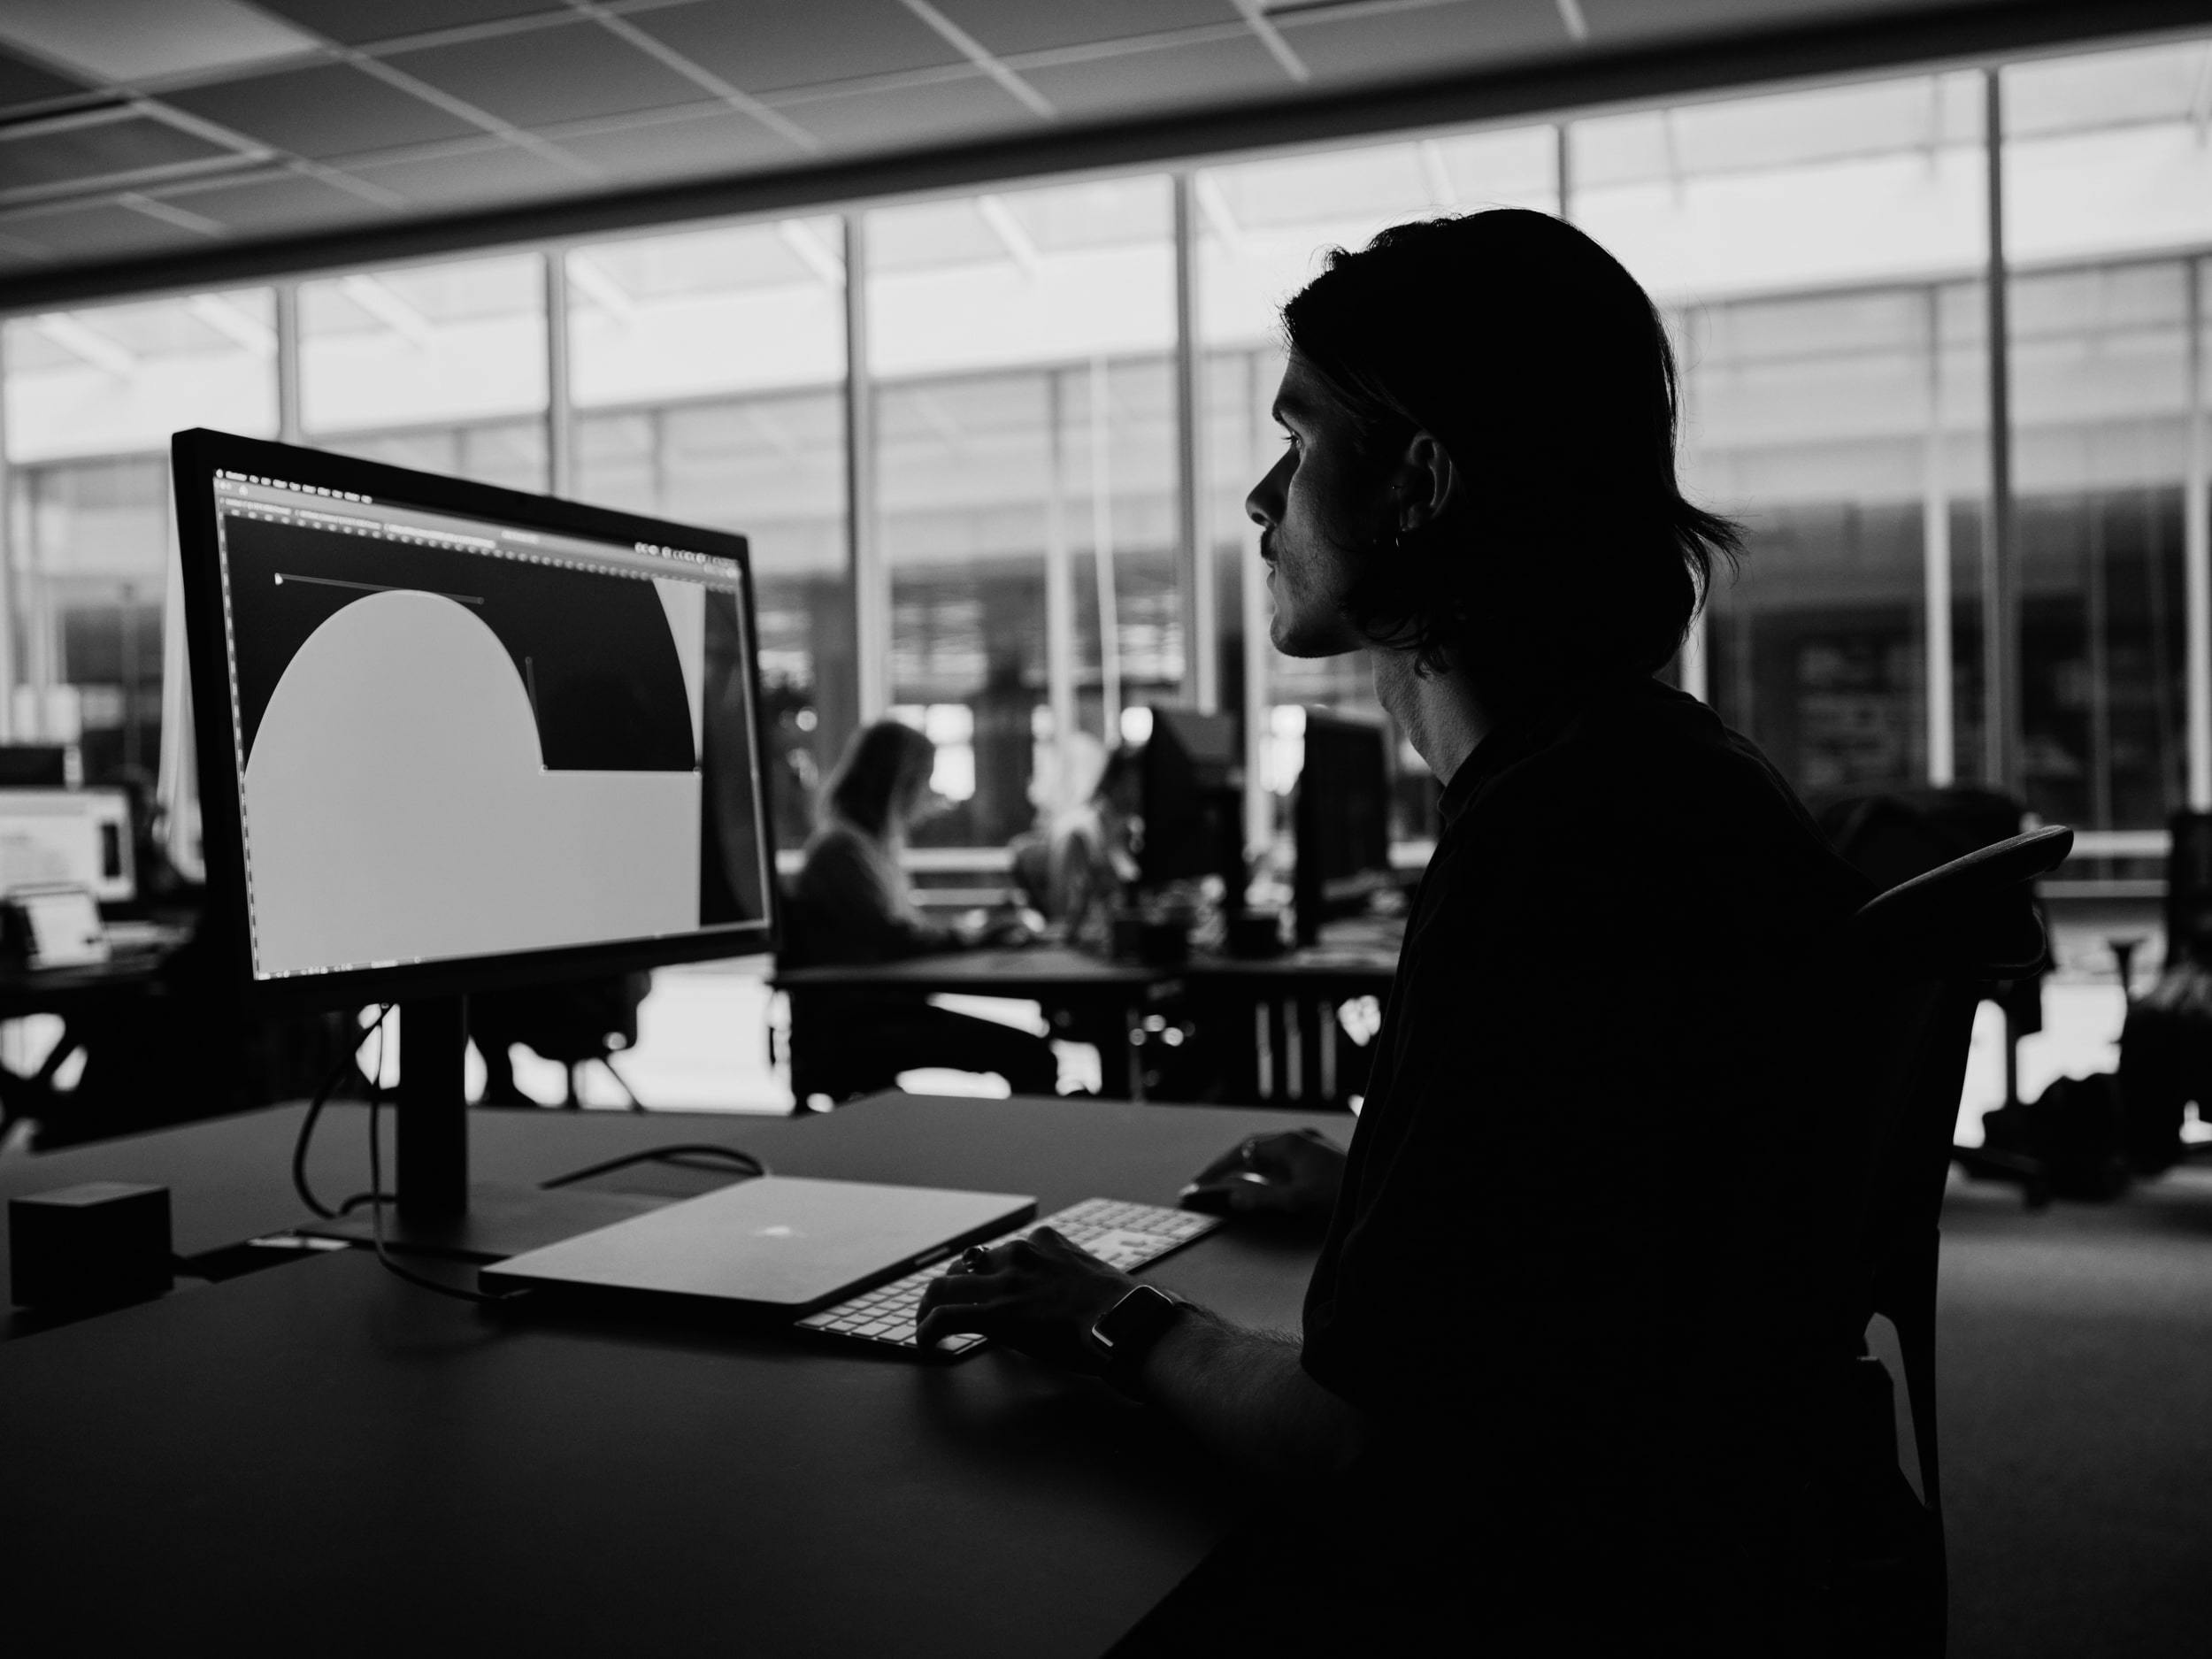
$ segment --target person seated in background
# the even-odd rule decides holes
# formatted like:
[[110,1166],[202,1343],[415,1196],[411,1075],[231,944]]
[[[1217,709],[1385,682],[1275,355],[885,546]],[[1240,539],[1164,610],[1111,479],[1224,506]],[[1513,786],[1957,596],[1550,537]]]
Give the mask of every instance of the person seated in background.
[[1042,816],[1041,827],[1017,839],[1014,866],[1018,884],[1058,938],[1087,949],[1102,949],[1110,942],[1111,921],[1138,877],[1133,833],[1140,804],[1138,752],[1124,746],[1109,753],[1088,733],[1078,733],[1060,753],[1060,760],[1074,784],[1072,803]]
[[1775,768],[1701,703],[1661,680],[1737,532],[1684,498],[1676,479],[1677,374],[1663,322],[1635,280],[1587,235],[1546,214],[1503,210],[1386,229],[1359,253],[1338,250],[1283,312],[1289,358],[1275,405],[1286,448],[1251,494],[1279,650],[1302,657],[1368,650],[1378,695],[1444,787],[1440,838],[1414,905],[1348,1154],[1317,1135],[1258,1137],[1204,1173],[1203,1192],[1231,1210],[1281,1210],[1326,1227],[1298,1337],[1255,1329],[1141,1286],[1050,1232],[968,1252],[926,1294],[920,1340],[973,1331],[1110,1380],[1244,1471],[1256,1519],[1116,1652],[1786,1654],[1820,1650],[1845,1626],[1833,1590],[1832,1386],[1856,1354],[1821,1293],[1851,1239],[1847,1202],[1818,1180],[1832,1081],[1876,1035],[1832,1030],[1847,923],[1870,889],[1835,856]]
[[[961,933],[924,916],[899,855],[910,826],[929,813],[935,749],[925,733],[886,719],[857,731],[824,787],[818,826],[806,845],[803,865],[789,890],[787,966],[872,964],[985,942],[1011,942],[1002,934]],[[997,1074],[1018,1094],[1053,1094],[1057,1086],[1057,1059],[1047,1041],[1008,1025],[933,1007],[922,995],[872,990],[832,998],[836,1030],[793,1033],[795,1049],[810,1039],[836,1044],[837,1074],[860,1088],[887,1087],[900,1071],[934,1067]]]

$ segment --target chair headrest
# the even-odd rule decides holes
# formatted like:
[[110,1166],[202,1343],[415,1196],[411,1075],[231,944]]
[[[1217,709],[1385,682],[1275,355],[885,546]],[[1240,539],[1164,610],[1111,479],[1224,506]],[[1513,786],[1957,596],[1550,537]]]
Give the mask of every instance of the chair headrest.
[[2062,863],[2072,847],[2073,833],[2064,826],[2050,826],[1996,842],[1900,884],[1863,906],[1854,921],[1854,933],[1864,944],[1887,956],[1910,957],[1932,971],[1962,972],[1989,979],[2015,978],[2039,972],[2046,964],[2047,941],[2032,901],[2032,881]]

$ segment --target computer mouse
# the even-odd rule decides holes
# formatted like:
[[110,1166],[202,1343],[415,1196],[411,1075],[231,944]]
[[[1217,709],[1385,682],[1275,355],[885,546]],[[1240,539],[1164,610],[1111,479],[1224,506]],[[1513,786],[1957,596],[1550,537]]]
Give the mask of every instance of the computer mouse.
[[1194,1182],[1186,1186],[1178,1195],[1181,1208],[1209,1214],[1229,1216],[1245,1213],[1235,1207],[1231,1195],[1240,1188],[1264,1187],[1272,1184],[1264,1177],[1249,1171],[1233,1171],[1204,1182]]

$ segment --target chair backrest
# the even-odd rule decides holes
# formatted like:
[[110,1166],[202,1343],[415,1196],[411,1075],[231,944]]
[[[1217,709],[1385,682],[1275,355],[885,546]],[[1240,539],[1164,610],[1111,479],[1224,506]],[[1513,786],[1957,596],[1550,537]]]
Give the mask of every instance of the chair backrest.
[[1861,908],[1851,927],[1858,969],[1865,977],[1865,1027],[1885,1038],[1867,1056],[1872,1075],[1863,1079],[1870,1111],[1851,1271],[1853,1338],[1877,1312],[1889,1318],[1899,1333],[1926,1503],[1940,1512],[1934,1402],[1933,1332],[1938,1226],[1975,1011],[1984,984],[2039,973],[2047,962],[2047,943],[2033,898],[2033,881],[2062,862],[2072,847],[2072,831],[2051,826],[1996,842],[1893,887]]

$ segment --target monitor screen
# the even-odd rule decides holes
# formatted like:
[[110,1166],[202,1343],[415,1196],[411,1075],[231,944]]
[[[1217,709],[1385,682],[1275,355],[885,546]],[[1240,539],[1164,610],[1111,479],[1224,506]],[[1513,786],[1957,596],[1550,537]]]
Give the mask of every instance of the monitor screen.
[[1390,858],[1387,736],[1380,726],[1310,710],[1304,721],[1302,764],[1294,812],[1295,854],[1294,892],[1301,941],[1310,943],[1320,922],[1364,908],[1370,895],[1394,884]]
[[1141,760],[1142,849],[1140,859],[1141,879],[1147,886],[1218,873],[1240,897],[1242,754],[1236,717],[1161,707],[1152,711],[1153,726]]
[[249,969],[257,983],[313,978],[407,988],[414,969],[557,954],[580,972],[616,963],[742,954],[771,944],[772,856],[763,809],[748,569],[743,540],[327,456],[193,433],[178,439],[180,507],[204,503],[204,535],[187,534],[188,581],[200,596],[192,662],[202,714],[220,713],[201,751],[230,763],[202,783],[204,798],[229,791]]
[[129,801],[121,789],[0,788],[0,893],[58,886],[81,887],[102,903],[127,904],[135,897]]

